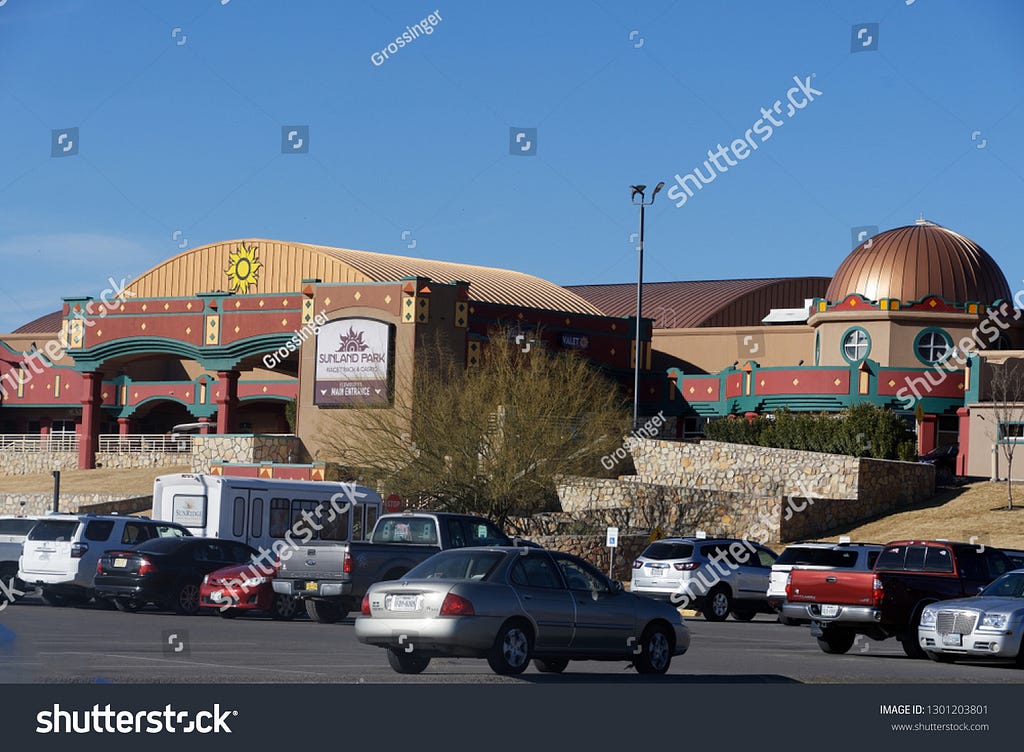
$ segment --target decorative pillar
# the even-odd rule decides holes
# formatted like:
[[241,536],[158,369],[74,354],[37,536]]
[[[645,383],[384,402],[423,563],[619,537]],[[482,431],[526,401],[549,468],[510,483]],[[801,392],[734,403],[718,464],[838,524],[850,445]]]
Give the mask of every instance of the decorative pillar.
[[52,426],[52,418],[48,417],[44,417],[40,419],[40,440],[41,450],[45,451],[47,449],[49,436]]
[[958,453],[956,465],[956,474],[959,476],[968,476],[969,442],[969,420],[970,410],[966,407],[962,407],[957,409],[957,414],[959,419],[958,432]]
[[748,423],[753,424],[754,420],[759,415],[755,412],[746,412],[743,416],[747,419]]
[[85,372],[81,374],[83,379],[82,408],[82,414],[78,428],[79,453],[78,458],[78,469],[95,469],[95,454],[97,449],[100,423],[102,372]]
[[218,394],[216,401],[218,405],[217,420],[217,434],[223,434],[234,433],[236,418],[235,414],[238,406],[237,388],[240,372],[232,370],[217,372],[218,380]]
[[119,436],[123,437],[127,436],[131,433],[132,423],[132,419],[125,417],[119,417],[117,421],[119,429]]
[[918,454],[923,455],[937,447],[937,430],[938,416],[934,414],[925,414],[919,424],[918,433]]
[[208,417],[201,417],[197,419],[200,424],[199,433],[202,435],[207,435],[210,433],[211,423],[211,419]]

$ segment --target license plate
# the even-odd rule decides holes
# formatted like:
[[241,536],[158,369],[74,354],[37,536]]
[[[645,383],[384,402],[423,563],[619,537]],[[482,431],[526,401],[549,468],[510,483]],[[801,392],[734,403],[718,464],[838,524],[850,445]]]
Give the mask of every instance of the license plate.
[[962,645],[962,636],[959,634],[944,634],[942,637],[942,645],[947,646],[956,646],[958,647]]
[[115,558],[113,565],[116,568],[125,568],[127,565],[127,559],[123,557]]
[[649,575],[653,577],[660,577],[664,575],[665,570],[658,568],[653,568],[649,570]]
[[839,611],[839,605],[826,604],[821,606],[821,617],[834,617],[838,615]]
[[395,611],[414,611],[418,610],[418,604],[419,600],[418,596],[412,595],[397,595],[392,598],[391,603],[390,610]]
[[318,591],[318,582],[305,582],[305,591]]

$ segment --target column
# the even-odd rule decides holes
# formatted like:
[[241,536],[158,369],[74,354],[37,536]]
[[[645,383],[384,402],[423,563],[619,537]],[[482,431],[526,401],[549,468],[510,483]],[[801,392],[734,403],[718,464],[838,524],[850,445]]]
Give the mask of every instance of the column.
[[120,417],[117,420],[119,431],[119,437],[125,437],[131,434],[132,422],[132,418]]
[[48,417],[44,417],[40,419],[40,447],[44,452],[47,448],[49,435],[52,427],[52,418]]
[[211,423],[211,419],[208,417],[200,417],[197,422],[201,424],[199,431],[200,435],[207,435],[210,433]]
[[933,414],[925,414],[919,424],[918,431],[918,454],[923,455],[937,447],[937,428],[938,416]]
[[959,476],[968,476],[969,452],[969,422],[970,409],[966,407],[962,407],[957,409],[957,414],[959,419],[958,432],[958,453],[956,465],[956,474]]
[[102,372],[83,372],[82,415],[78,430],[79,451],[78,462],[78,469],[93,469],[95,465],[95,454],[97,449],[100,423],[101,397],[102,380],[103,376]]
[[238,402],[237,391],[238,379],[240,375],[239,371],[230,370],[226,371],[218,371],[218,394],[216,401],[218,405],[217,420],[217,434],[223,434],[231,433],[235,431],[236,413]]

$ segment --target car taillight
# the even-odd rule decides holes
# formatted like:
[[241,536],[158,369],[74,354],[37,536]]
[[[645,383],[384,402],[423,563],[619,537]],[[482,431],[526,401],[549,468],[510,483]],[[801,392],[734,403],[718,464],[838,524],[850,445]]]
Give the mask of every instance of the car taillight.
[[97,574],[102,573],[103,569],[102,568],[102,558],[97,561],[97,563],[96,570]]
[[352,573],[352,558],[349,552],[347,550],[344,555],[343,562],[343,573]]
[[700,566],[698,562],[682,562],[680,563],[674,563],[674,568],[678,571],[688,571],[696,569]]
[[440,609],[440,615],[461,616],[475,615],[475,611],[471,602],[464,598],[453,593],[449,593],[445,598]]
[[365,616],[371,615],[370,602],[368,593],[363,596],[361,607],[361,614]]
[[637,569],[642,568],[643,565],[643,561],[639,559],[635,559],[632,565],[633,569]]
[[139,567],[137,574],[144,575],[153,572],[157,571],[157,569],[153,562],[145,558],[142,558]]
[[872,598],[875,606],[881,606],[884,596],[884,588],[882,583],[877,577],[873,579],[872,589],[873,587]]
[[71,546],[70,554],[71,558],[80,558],[87,552],[88,548],[88,544],[82,543],[76,543]]
[[792,600],[791,586],[792,582],[792,575],[788,573],[785,587],[785,591],[787,600]]

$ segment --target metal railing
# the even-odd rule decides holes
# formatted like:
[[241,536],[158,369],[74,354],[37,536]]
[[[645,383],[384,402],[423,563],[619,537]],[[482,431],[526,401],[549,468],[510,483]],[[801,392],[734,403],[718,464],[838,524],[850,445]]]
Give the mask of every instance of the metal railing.
[[78,435],[70,432],[56,432],[45,435],[37,434],[0,434],[0,452],[16,453],[77,452],[78,448]]
[[101,434],[99,438],[98,451],[104,453],[129,454],[143,452],[183,453],[191,453],[193,436],[188,434]]

